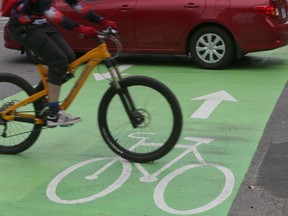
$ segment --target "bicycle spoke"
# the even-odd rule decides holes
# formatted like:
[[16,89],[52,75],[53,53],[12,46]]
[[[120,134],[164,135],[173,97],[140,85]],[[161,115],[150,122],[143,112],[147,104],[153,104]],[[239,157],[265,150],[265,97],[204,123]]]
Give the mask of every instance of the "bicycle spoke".
[[[137,77],[126,78],[127,82],[122,83],[123,93],[128,92],[133,102],[133,106],[127,105],[126,107],[134,108],[131,114],[135,119],[130,119],[124,106],[120,96],[112,89],[108,90],[102,99],[99,110],[99,123],[101,134],[108,145],[112,150],[123,158],[137,162],[150,162],[162,157],[172,149],[179,137],[181,131],[182,121],[182,117],[180,108],[176,99],[169,89],[159,82],[147,77]],[[156,143],[159,145],[147,145],[147,143]],[[126,94],[124,98],[129,97]]]
[[[0,153],[16,154],[25,150],[31,146],[35,141],[38,137],[41,131],[42,125],[37,125],[30,123],[13,120],[6,120],[0,116]],[[13,106],[17,103],[28,97],[34,93],[32,86],[20,77],[15,75],[7,74],[0,74],[0,83],[1,87],[0,96],[0,111],[2,111]],[[27,104],[18,108],[7,113],[7,116],[15,114],[15,117],[20,117],[25,118],[29,116],[37,116],[37,110],[42,110],[42,105],[40,101],[31,104]]]

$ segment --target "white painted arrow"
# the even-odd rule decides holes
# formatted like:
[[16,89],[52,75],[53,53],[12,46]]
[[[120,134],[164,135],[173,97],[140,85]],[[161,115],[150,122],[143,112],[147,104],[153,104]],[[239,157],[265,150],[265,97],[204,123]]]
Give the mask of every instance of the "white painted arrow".
[[[93,74],[95,79],[99,81],[100,80],[110,79],[111,77],[110,73],[108,72],[104,73],[95,73]],[[120,67],[119,65],[119,70],[121,73],[129,68],[133,66],[134,65],[121,65]],[[122,75],[124,75],[123,73]]]
[[191,115],[191,118],[205,119],[209,117],[216,108],[224,101],[238,102],[237,101],[237,100],[225,91],[223,90],[221,91],[220,91],[206,95],[191,99],[194,100],[205,100],[203,104]]

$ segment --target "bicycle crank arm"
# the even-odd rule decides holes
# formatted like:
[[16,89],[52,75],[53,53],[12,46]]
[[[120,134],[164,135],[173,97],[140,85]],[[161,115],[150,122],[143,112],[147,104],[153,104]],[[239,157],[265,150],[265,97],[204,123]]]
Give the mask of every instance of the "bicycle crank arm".
[[17,117],[14,117],[14,121],[25,122],[25,123],[38,124],[44,124],[42,119],[34,118]]

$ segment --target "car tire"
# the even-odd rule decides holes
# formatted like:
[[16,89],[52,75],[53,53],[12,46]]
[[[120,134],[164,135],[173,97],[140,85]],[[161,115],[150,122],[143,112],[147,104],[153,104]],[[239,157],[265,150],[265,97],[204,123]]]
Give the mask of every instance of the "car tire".
[[199,66],[203,68],[210,69],[221,69],[225,68],[232,63],[235,58],[235,46],[234,41],[230,34],[224,29],[218,27],[214,27],[210,26],[211,27],[205,27],[198,30],[193,34],[190,43],[189,47],[190,49],[190,53],[194,62]]
[[41,64],[43,63],[41,59],[42,58],[40,58],[33,53],[34,52],[28,49],[25,49],[25,51],[26,55],[31,62],[36,65],[37,64],[41,63]]

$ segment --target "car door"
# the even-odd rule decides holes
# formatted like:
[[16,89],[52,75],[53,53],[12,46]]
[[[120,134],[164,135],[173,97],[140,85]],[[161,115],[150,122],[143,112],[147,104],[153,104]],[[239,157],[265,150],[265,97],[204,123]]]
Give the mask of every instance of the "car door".
[[[106,18],[107,19],[112,20],[116,22],[118,26],[119,34],[120,39],[123,46],[125,48],[135,47],[135,40],[133,28],[133,18],[135,7],[136,0],[86,0],[86,4],[98,14]],[[63,30],[64,37],[68,40],[68,43],[72,46],[74,50],[87,50],[92,48],[96,45],[92,43],[91,44],[91,40],[80,40],[78,34],[67,30]],[[71,8],[66,3],[66,9],[64,12],[66,16],[73,20],[85,25],[93,26],[97,29],[101,29],[101,26],[92,23],[86,20],[78,14]]]
[[155,50],[155,52],[162,50],[172,50],[179,49],[179,46],[177,49],[177,44],[179,44],[179,40],[184,38],[184,35],[190,31],[191,27],[196,20],[202,13],[205,7],[205,0],[137,0],[136,8],[135,13],[135,26],[136,44],[138,49],[143,50]]

